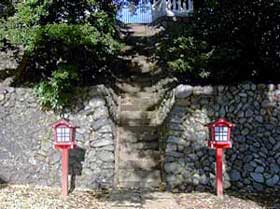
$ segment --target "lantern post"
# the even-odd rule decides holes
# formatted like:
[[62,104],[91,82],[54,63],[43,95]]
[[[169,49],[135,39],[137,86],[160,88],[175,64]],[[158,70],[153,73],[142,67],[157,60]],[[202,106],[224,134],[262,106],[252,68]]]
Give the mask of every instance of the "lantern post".
[[62,165],[62,175],[61,179],[62,191],[62,195],[65,199],[68,195],[68,180],[69,160],[69,151],[70,149],[74,149],[76,147],[75,136],[75,132],[77,127],[65,119],[60,119],[60,120],[52,124],[54,139],[54,148],[59,150],[61,151]]
[[212,149],[215,149],[216,153],[216,188],[217,196],[223,196],[223,149],[227,149],[232,147],[232,143],[230,139],[231,133],[231,129],[236,126],[222,118],[220,118],[214,122],[206,125],[209,129],[209,132],[208,147]]

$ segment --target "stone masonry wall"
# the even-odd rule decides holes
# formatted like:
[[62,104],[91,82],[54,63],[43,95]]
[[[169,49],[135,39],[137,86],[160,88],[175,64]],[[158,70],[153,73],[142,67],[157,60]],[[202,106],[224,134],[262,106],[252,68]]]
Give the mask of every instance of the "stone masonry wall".
[[[164,126],[163,147],[165,151],[163,165],[163,178],[167,189],[175,191],[208,190],[213,190],[215,183],[215,152],[207,147],[205,140],[208,136],[208,130],[204,125],[215,120],[219,117],[223,117],[236,124],[232,137],[233,145],[232,149],[226,150],[224,158],[225,165],[224,170],[225,187],[236,190],[263,191],[269,189],[280,189],[280,85],[268,85],[247,83],[234,86],[225,86],[205,87],[181,85],[166,94],[158,111],[158,118]],[[60,152],[53,149],[51,124],[60,117],[54,113],[42,111],[36,101],[31,89],[4,87],[0,87],[0,182],[47,185],[49,186],[60,185]],[[114,187],[115,163],[115,145],[118,98],[111,89],[100,86],[81,88],[78,98],[72,98],[77,102],[74,110],[67,112],[63,115],[80,127],[77,131],[78,149],[71,151],[70,157],[71,186],[94,189],[103,188],[110,188]]]
[[[205,140],[208,136],[208,130],[204,125],[215,120],[219,117],[224,117],[228,120],[236,124],[232,134],[233,148],[225,151],[224,164],[224,183],[226,188],[230,188],[236,190],[257,191],[261,191],[280,188],[280,85],[257,85],[249,83],[233,86],[226,86],[206,87],[181,85],[176,88],[173,93],[175,99],[175,103],[169,113],[165,123],[166,128],[165,143],[166,141],[164,164],[164,179],[167,189],[175,191],[208,190],[213,190],[215,185],[215,151],[208,149]],[[170,102],[165,102],[166,107],[161,107],[162,110],[171,108],[168,104],[173,104]]]
[[[60,185],[61,167],[60,152],[53,148],[53,138],[50,124],[59,119],[60,117],[52,112],[46,112],[42,111],[36,101],[31,89],[5,87],[1,87],[0,94],[0,181],[5,182],[14,183],[48,185],[49,186]],[[78,148],[70,152],[70,164],[71,184],[72,186],[88,188],[107,188],[113,186],[114,172],[114,163],[115,159],[114,152],[115,131],[116,127],[115,124],[117,101],[113,91],[102,86],[90,87],[80,90],[79,97],[73,99],[77,102],[75,110],[65,114],[64,116],[70,119],[76,125],[80,127],[77,131],[76,135]]]

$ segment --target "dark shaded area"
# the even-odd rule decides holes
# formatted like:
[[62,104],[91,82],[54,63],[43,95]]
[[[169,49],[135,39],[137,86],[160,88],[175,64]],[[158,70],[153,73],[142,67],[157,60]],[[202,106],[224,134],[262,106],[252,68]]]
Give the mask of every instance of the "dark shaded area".
[[270,191],[259,193],[251,193],[239,192],[228,190],[225,191],[225,194],[229,196],[231,196],[248,201],[248,200],[256,202],[257,204],[261,206],[269,209],[272,208],[272,209],[276,209],[280,208],[280,201],[278,193],[279,195],[279,190],[273,190],[273,189]]
[[70,149],[69,158],[69,173],[71,176],[69,192],[73,192],[76,187],[76,176],[81,176],[82,174],[83,163],[85,159],[85,150],[79,147],[76,148],[71,150]]
[[27,57],[27,61],[25,63],[25,67],[18,74],[14,84],[16,86],[32,86],[42,80],[46,80],[52,76],[53,70],[58,69],[58,64],[60,60],[64,60],[63,63],[71,66],[75,66],[78,70],[79,81],[72,85],[79,86],[87,86],[94,85],[102,83],[110,83],[112,80],[112,67],[114,64],[115,57],[107,57],[104,63],[100,63],[97,54],[99,52],[82,45],[74,46],[68,45],[58,40],[53,40],[47,39],[35,51],[32,56]]
[[0,178],[0,184],[3,184],[8,183],[6,181]]
[[[272,0],[266,1],[217,1],[205,1],[200,8],[195,10],[192,20],[189,24],[177,24],[172,27],[168,26],[168,32],[163,42],[163,46],[159,58],[165,65],[169,62],[176,63],[177,66],[173,67],[168,66],[167,70],[173,73],[177,76],[181,83],[206,84],[233,84],[244,81],[261,82],[276,82],[280,74],[279,70],[280,60],[279,51],[280,47],[278,38],[280,33],[279,28],[279,19],[280,3]],[[179,38],[193,38],[192,44],[181,40]],[[209,53],[209,58],[205,57],[204,53]]]
[[0,18],[5,18],[5,19],[9,16],[13,14],[15,11],[15,9],[12,3],[12,1],[8,0],[1,0],[0,7]]
[[[2,55],[0,59],[6,59],[2,62],[13,62],[20,63],[23,61],[22,58],[22,53],[20,49],[20,48],[13,46],[5,40],[3,40],[3,46],[0,50],[1,55]],[[0,72],[0,81],[4,81],[7,78],[13,78],[17,72],[17,69],[1,69]],[[2,57],[3,55],[8,55],[3,57]],[[19,66],[20,69],[20,64],[18,64]],[[9,60],[5,60],[7,59],[11,59]]]
[[0,178],[0,189],[2,189],[8,186],[8,182]]

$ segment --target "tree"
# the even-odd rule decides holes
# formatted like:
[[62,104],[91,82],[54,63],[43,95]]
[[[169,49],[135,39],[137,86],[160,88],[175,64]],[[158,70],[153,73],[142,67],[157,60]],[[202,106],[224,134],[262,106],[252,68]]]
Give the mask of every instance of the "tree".
[[[272,0],[239,0],[235,1],[227,0],[220,1],[212,0],[208,0],[199,5],[193,16],[192,24],[184,26],[190,28],[172,37],[171,43],[167,47],[168,52],[165,56],[166,60],[176,72],[180,71],[190,79],[194,77],[201,81],[222,82],[228,83],[243,80],[261,81],[268,80],[274,81],[280,74],[280,2]],[[180,40],[192,38],[193,42],[186,42],[184,43]],[[171,55],[177,53],[177,58]],[[177,47],[179,42],[182,47]],[[196,51],[195,56],[191,53]],[[170,49],[174,48],[175,52]],[[194,65],[193,60],[196,61]],[[200,59],[201,57],[206,59]]]
[[[98,78],[106,76],[110,73],[112,61],[116,58],[121,46],[118,39],[114,24],[115,18],[115,8],[111,1],[105,0],[102,1],[94,0],[26,0],[16,4],[15,9],[15,14],[1,21],[0,38],[4,39],[16,46],[23,46],[25,53],[24,57],[26,65],[17,75],[17,82],[32,83],[41,82],[40,87],[40,94],[41,98],[46,98],[44,91],[48,93],[53,91],[45,90],[52,87],[51,83],[56,82],[52,79],[59,79],[58,84],[65,82],[71,83],[67,89],[67,93],[71,87],[80,84],[90,84],[98,82]],[[75,76],[58,76],[57,70],[65,75],[65,71],[70,70],[73,74],[73,68],[77,71]],[[50,108],[61,108],[66,104],[62,102],[57,102],[58,106],[45,102]],[[65,88],[57,88],[56,95],[62,95]],[[64,81],[60,82],[62,78]]]

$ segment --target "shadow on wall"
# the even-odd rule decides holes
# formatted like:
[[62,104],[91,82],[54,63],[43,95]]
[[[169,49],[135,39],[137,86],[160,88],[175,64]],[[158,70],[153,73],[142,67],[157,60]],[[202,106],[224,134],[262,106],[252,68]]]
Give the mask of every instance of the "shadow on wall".
[[7,187],[8,182],[0,178],[0,189],[2,189],[6,187]]
[[[186,152],[180,158],[176,160],[174,158],[175,152],[167,153],[164,164],[164,168],[165,172],[164,178],[166,182],[166,191],[182,192],[180,191],[189,192],[195,191],[206,192],[215,192],[215,163],[214,152],[206,147],[202,147],[195,149],[193,146],[193,149],[190,149]],[[179,156],[179,153],[176,155]]]
[[71,176],[70,187],[69,192],[73,192],[76,187],[76,176],[81,176],[82,174],[82,170],[83,166],[82,162],[84,162],[85,158],[85,150],[79,147],[76,148],[71,150],[70,149],[69,158],[69,173]]

